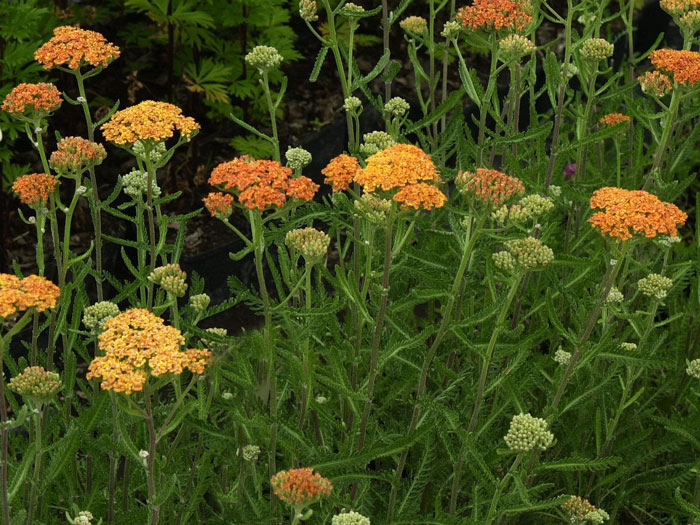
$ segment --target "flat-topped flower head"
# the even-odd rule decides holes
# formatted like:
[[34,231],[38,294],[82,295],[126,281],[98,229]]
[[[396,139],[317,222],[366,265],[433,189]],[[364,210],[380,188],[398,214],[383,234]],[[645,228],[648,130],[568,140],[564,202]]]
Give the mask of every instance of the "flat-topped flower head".
[[664,96],[671,91],[672,87],[671,81],[669,77],[659,71],[649,71],[638,77],[641,88],[644,93],[659,98]]
[[42,276],[31,275],[21,279],[13,274],[0,274],[0,318],[7,318],[17,313],[32,309],[40,313],[56,306],[60,293],[60,288]]
[[53,152],[49,160],[50,167],[62,174],[71,173],[78,173],[102,163],[107,155],[105,149],[102,145],[80,137],[65,137],[58,142],[57,146],[57,150]]
[[317,262],[324,258],[328,250],[330,242],[330,237],[326,233],[311,227],[293,230],[287,233],[285,237],[285,244],[291,249],[301,254],[308,263],[312,264]]
[[405,185],[394,194],[393,200],[401,204],[401,209],[420,209],[429,210],[443,207],[447,200],[445,194],[438,188],[431,184],[420,182],[418,183]]
[[167,292],[177,297],[182,297],[186,294],[187,286],[186,282],[187,274],[180,268],[179,264],[168,264],[164,266],[156,268],[149,274],[148,279],[151,282],[161,287]]
[[63,99],[60,92],[55,85],[48,83],[21,83],[12,89],[5,98],[0,108],[17,118],[28,119],[42,118],[54,112],[61,106]]
[[677,236],[677,226],[682,226],[687,221],[687,215],[671,203],[664,202],[654,195],[642,190],[629,190],[613,187],[605,187],[595,191],[590,201],[591,208],[604,210],[594,213],[589,219],[589,223],[604,234],[625,241],[637,234],[650,238],[660,235]]
[[45,207],[50,197],[56,189],[59,183],[57,178],[51,175],[44,173],[37,173],[20,176],[13,183],[12,188],[14,192],[19,198],[22,203],[36,209]]
[[392,146],[396,145],[396,141],[388,133],[381,131],[372,131],[374,132],[367,133],[363,135],[363,142],[360,146],[360,152],[363,156],[368,157],[377,153],[380,151]]
[[689,86],[694,86],[700,83],[700,53],[688,50],[660,49],[650,53],[650,59],[652,63],[656,68],[670,76],[677,83]]
[[477,168],[475,172],[460,172],[457,176],[456,183],[459,188],[466,193],[471,193],[484,203],[490,203],[496,205],[501,205],[511,198],[524,194],[525,190],[523,183],[518,178],[507,175],[497,170],[482,168]]
[[239,202],[247,209],[265,210],[271,207],[282,207],[288,199],[311,201],[320,186],[305,176],[292,177],[292,169],[281,165],[279,162],[270,160],[256,160],[246,155],[220,164],[213,169],[208,183],[237,195]]
[[109,301],[101,301],[85,308],[83,315],[82,321],[86,328],[93,333],[98,333],[102,331],[106,322],[120,313],[119,306]]
[[203,199],[203,203],[212,216],[222,220],[230,217],[233,212],[234,198],[232,195],[219,192],[213,192]]
[[46,70],[61,66],[74,70],[79,69],[84,66],[104,67],[120,56],[120,49],[112,43],[108,42],[102,34],[92,31],[86,30],[71,26],[61,26],[55,28],[53,37],[35,52],[34,57]]
[[193,118],[184,116],[180,108],[170,103],[148,100],[117,112],[101,128],[104,135],[107,140],[121,146],[133,144],[137,141],[151,141],[156,143],[164,141],[173,137],[176,131],[183,137],[190,138],[201,128]]
[[317,13],[318,9],[317,4],[315,0],[300,0],[299,5],[299,13],[302,19],[306,21],[306,22],[310,22],[318,20],[318,16]]
[[334,193],[340,191],[347,190],[355,177],[360,168],[359,162],[356,158],[346,154],[341,154],[331,160],[327,166],[320,171],[325,177],[325,183],[331,185]]
[[548,424],[544,419],[532,417],[529,413],[525,414],[522,413],[513,417],[511,421],[509,430],[504,439],[509,449],[521,453],[537,450],[543,451],[550,447],[554,441],[554,437],[552,433],[548,431]]
[[695,378],[700,379],[700,358],[688,362],[687,365],[686,373],[690,376]]
[[46,371],[43,367],[37,366],[29,366],[23,370],[20,374],[10,379],[8,386],[10,390],[36,403],[42,403],[48,401],[58,393],[62,387],[62,383],[58,374],[54,372]]
[[505,62],[509,63],[517,61],[523,57],[532,53],[536,50],[536,45],[527,37],[517,34],[511,34],[500,40],[498,44],[501,53]]
[[700,0],[660,0],[660,7],[667,12],[672,15],[677,16],[682,14],[690,10],[700,9]]
[[105,323],[103,332],[98,337],[99,347],[105,355],[94,359],[90,364],[87,379],[99,378],[103,389],[130,394],[136,391],[141,391],[149,376],[160,376],[166,374],[179,374],[188,369],[196,374],[202,374],[210,359],[210,353],[207,349],[200,350],[194,349],[183,351],[184,338],[178,329],[164,324],[163,320],[148,310],[133,308],[110,319]]
[[687,12],[678,18],[677,22],[680,29],[683,34],[687,36],[691,36],[695,34],[700,28],[700,10],[695,9]]
[[276,48],[269,46],[261,45],[256,47],[245,56],[245,61],[252,67],[256,68],[261,74],[265,74],[270,71],[278,68],[282,62],[283,58]]
[[616,126],[622,124],[627,124],[631,123],[632,119],[627,115],[619,113],[611,113],[605,115],[599,119],[599,123],[609,127]]
[[530,0],[474,0],[471,6],[462,7],[455,16],[464,28],[475,30],[477,29],[516,32],[522,31],[533,21],[533,6]]
[[372,223],[380,225],[385,223],[386,219],[391,212],[392,206],[391,201],[377,196],[371,193],[364,193],[360,198],[354,202],[354,208],[364,217]]
[[669,291],[673,285],[673,281],[669,278],[659,274],[651,273],[648,275],[637,282],[639,291],[644,295],[659,300],[665,299]]
[[[140,170],[137,168],[133,168],[132,171],[126,174],[121,177],[122,187],[124,193],[135,199],[138,199],[147,194],[148,182],[148,173]],[[151,188],[152,196],[156,198],[161,195],[161,190],[157,183],[156,179],[154,176],[151,182]]]
[[426,19],[422,17],[418,16],[410,16],[400,21],[399,26],[410,36],[422,36],[427,32],[428,28],[428,24]]
[[583,42],[580,53],[583,58],[590,61],[595,62],[608,59],[614,54],[614,45],[602,38],[590,38]]
[[331,525],[371,525],[370,519],[358,513],[353,511],[343,512],[332,517]]
[[358,171],[355,181],[361,185],[366,192],[372,192],[378,189],[389,191],[420,182],[439,182],[440,178],[436,167],[428,154],[416,146],[405,144],[399,144],[389,147],[373,155],[368,158],[366,167]]
[[554,258],[553,250],[544,244],[540,239],[531,237],[520,239],[515,239],[507,241],[503,244],[507,251],[494,253],[492,257],[497,266],[507,271],[511,272],[517,268],[523,271],[530,271],[550,264]]
[[304,168],[309,165],[312,161],[312,156],[310,152],[300,147],[294,148],[289,148],[285,154],[285,159],[286,157],[288,167],[294,170],[300,170]]
[[586,499],[572,495],[566,502],[561,505],[562,509],[569,517],[570,523],[589,523],[599,525],[609,518],[607,512],[597,508]]
[[393,97],[385,103],[384,108],[385,113],[392,117],[401,117],[405,115],[410,109],[410,104],[404,99],[400,97]]
[[271,478],[271,483],[275,494],[280,500],[293,507],[305,507],[331,494],[333,486],[331,481],[314,472],[312,468],[299,468],[279,472]]

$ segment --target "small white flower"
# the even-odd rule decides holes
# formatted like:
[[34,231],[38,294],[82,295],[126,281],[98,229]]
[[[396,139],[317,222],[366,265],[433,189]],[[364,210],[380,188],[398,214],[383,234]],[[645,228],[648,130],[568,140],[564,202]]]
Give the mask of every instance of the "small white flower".
[[76,100],[81,103],[86,103],[87,101],[87,99],[86,98],[82,96],[78,96]]
[[80,195],[82,195],[86,193],[87,192],[87,188],[85,186],[81,185],[76,189],[76,193]]
[[33,225],[36,221],[36,217],[34,216],[30,216],[28,220],[28,222],[32,223]]

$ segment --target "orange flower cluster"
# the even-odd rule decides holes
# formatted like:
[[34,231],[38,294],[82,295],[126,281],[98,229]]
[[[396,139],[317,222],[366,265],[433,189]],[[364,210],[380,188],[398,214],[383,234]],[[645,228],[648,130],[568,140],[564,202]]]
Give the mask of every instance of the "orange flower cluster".
[[215,167],[209,179],[210,184],[236,193],[241,204],[248,209],[264,210],[270,207],[282,207],[288,198],[311,201],[320,186],[306,176],[291,177],[293,172],[290,168],[282,166],[279,162],[270,160],[256,160],[247,156],[243,156],[230,161],[222,163]]
[[182,351],[181,347],[184,343],[184,338],[178,329],[164,324],[164,320],[147,310],[134,308],[109,319],[98,339],[100,348],[105,352],[105,356],[95,358],[90,364],[87,379],[101,378],[101,385],[103,389],[130,394],[135,391],[141,391],[149,375],[180,374],[186,368],[196,374],[202,374],[210,359],[210,350],[193,349]]
[[152,140],[156,142],[162,142],[174,136],[175,130],[179,131],[182,136],[189,137],[199,130],[200,126],[193,118],[184,116],[180,108],[170,103],[148,100],[115,113],[101,128],[106,139],[118,145],[132,144],[139,140]]
[[205,206],[212,216],[222,219],[226,219],[232,214],[234,198],[232,195],[219,192],[213,192],[203,199]]
[[284,502],[291,506],[300,506],[304,507],[314,502],[323,497],[330,495],[333,487],[331,481],[323,477],[318,473],[314,473],[312,468],[299,468],[286,471],[282,471],[274,475],[271,479],[271,483],[275,494]]
[[643,92],[658,97],[662,97],[669,92],[672,88],[671,82],[669,77],[659,71],[649,71],[637,78],[639,82]]
[[435,208],[441,208],[446,203],[447,198],[442,191],[433,185],[425,183],[417,183],[409,185],[403,187],[393,196],[393,200],[400,203],[402,209],[414,208],[415,209],[424,209],[429,210]]
[[6,318],[18,312],[33,309],[39,313],[56,306],[60,292],[60,288],[40,275],[30,275],[23,279],[11,274],[0,274],[0,318]]
[[102,145],[80,137],[66,137],[59,141],[57,147],[57,151],[53,152],[49,160],[50,166],[59,173],[72,172],[77,172],[102,163],[107,155],[105,149]]
[[700,9],[700,0],[660,0],[660,7],[667,12],[672,15],[679,15],[689,10],[696,9]]
[[13,191],[18,195],[21,202],[34,208],[45,205],[51,195],[55,190],[59,182],[57,178],[49,174],[43,173],[35,173],[21,176],[15,180],[12,186]]
[[345,154],[341,154],[330,161],[329,163],[321,172],[325,177],[325,183],[332,185],[332,192],[347,190],[360,169],[359,161],[354,157]]
[[600,118],[599,121],[602,124],[608,126],[614,126],[618,125],[622,123],[630,123],[632,119],[628,116],[620,113],[610,113]]
[[18,115],[28,115],[39,114],[39,116],[44,116],[57,110],[61,105],[63,101],[60,91],[52,84],[48,83],[21,83],[11,90],[4,100],[0,108],[4,111]]
[[679,83],[693,86],[700,83],[700,53],[687,50],[661,49],[651,52],[650,57],[652,64],[662,71],[672,76],[673,80]]
[[461,8],[456,15],[457,20],[466,28],[476,30],[474,29],[494,30],[521,31],[532,22],[533,5],[529,0],[474,0],[472,5]]
[[37,50],[34,55],[35,60],[42,64],[45,69],[49,69],[59,66],[66,66],[70,69],[78,69],[83,66],[88,65],[95,67],[101,66],[105,67],[112,61],[120,56],[119,48],[106,40],[104,36],[99,33],[70,26],[62,26],[54,28],[54,36]]
[[477,198],[487,203],[492,203],[496,205],[501,205],[512,197],[522,195],[525,191],[524,185],[520,179],[505,174],[497,170],[481,168],[477,168],[476,172],[461,172],[457,175],[456,182],[459,187],[468,193],[474,193]]
[[590,200],[591,209],[603,209],[604,211],[594,213],[589,221],[593,227],[598,229],[604,234],[623,240],[628,240],[635,234],[643,234],[649,239],[661,234],[672,236],[677,236],[677,226],[683,225],[687,219],[687,214],[683,212],[673,204],[664,202],[654,195],[642,190],[627,190],[615,187],[605,187],[595,191]]

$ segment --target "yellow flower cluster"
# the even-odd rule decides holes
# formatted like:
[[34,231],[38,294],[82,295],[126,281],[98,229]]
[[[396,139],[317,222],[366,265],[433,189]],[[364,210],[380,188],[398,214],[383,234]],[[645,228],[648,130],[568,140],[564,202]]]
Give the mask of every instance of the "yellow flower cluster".
[[105,352],[105,356],[96,358],[90,363],[87,379],[100,378],[103,389],[130,394],[135,391],[141,391],[149,376],[160,376],[166,374],[180,374],[186,368],[196,374],[202,374],[210,359],[210,350],[189,349],[183,352],[184,338],[178,329],[164,324],[164,320],[147,310],[134,308],[109,319],[98,339],[100,348]]
[[0,318],[7,318],[19,312],[31,309],[41,312],[56,306],[60,291],[59,287],[41,276],[31,275],[22,279],[12,274],[0,274]]
[[184,137],[190,137],[201,128],[193,118],[184,116],[180,108],[169,103],[148,100],[115,113],[101,128],[106,139],[118,145],[132,144],[140,140],[151,140],[157,142],[161,142],[173,137],[176,130]]

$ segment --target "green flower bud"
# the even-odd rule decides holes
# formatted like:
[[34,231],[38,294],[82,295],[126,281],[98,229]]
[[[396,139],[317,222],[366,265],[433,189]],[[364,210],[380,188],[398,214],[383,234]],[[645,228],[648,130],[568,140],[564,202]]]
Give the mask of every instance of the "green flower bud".
[[516,261],[514,257],[507,251],[500,251],[492,254],[492,258],[496,266],[501,269],[508,273],[514,272],[516,265]]
[[375,224],[381,224],[385,223],[386,219],[392,208],[392,204],[389,200],[380,198],[371,193],[365,193],[360,198],[354,202],[354,207],[370,221]]
[[617,288],[613,286],[610,290],[605,300],[606,305],[607,304],[620,303],[624,300],[624,296]]
[[449,40],[454,40],[459,36],[462,29],[461,25],[456,21],[449,21],[445,23],[441,36]]
[[585,519],[594,525],[602,525],[604,521],[609,520],[609,514],[605,511],[601,509],[597,509],[585,515]]
[[360,152],[365,156],[369,156],[396,144],[393,138],[388,133],[380,131],[374,131],[363,135],[364,144],[360,145]]
[[539,240],[533,237],[529,237],[522,239],[517,239],[506,241],[504,245],[506,249],[516,260],[519,266],[525,270],[531,270],[549,264],[554,258],[553,251]]
[[499,49],[503,57],[504,62],[509,63],[518,61],[523,57],[530,54],[535,51],[536,47],[534,43],[529,38],[516,34],[512,34],[499,41]]
[[186,281],[187,275],[178,264],[169,264],[165,266],[157,268],[148,276],[148,280],[161,287],[167,292],[177,297],[182,297],[186,294],[187,286]]
[[190,297],[189,301],[189,305],[198,313],[203,313],[208,307],[212,299],[205,293],[196,295]]
[[659,274],[651,273],[646,277],[639,280],[637,284],[640,292],[645,295],[662,301],[666,296],[673,284],[672,280]]
[[629,352],[634,352],[637,348],[637,344],[629,342],[621,342],[619,346],[621,350]]
[[[225,351],[229,348],[229,344],[225,342],[221,342],[204,337],[203,336],[202,341],[206,347],[210,350],[215,353],[220,353]],[[205,331],[209,333],[214,334],[220,337],[227,337],[228,333],[226,329],[222,328],[207,328]]]
[[317,6],[316,1],[312,0],[300,0],[299,7],[299,13],[302,19],[308,22],[312,22],[318,20],[317,10],[318,10]]
[[8,385],[9,389],[26,398],[36,403],[42,403],[48,401],[59,392],[62,387],[62,383],[58,374],[54,372],[50,372],[39,366],[30,366],[24,369],[22,373],[14,377],[10,380]]
[[86,328],[94,334],[98,334],[102,331],[107,320],[116,316],[120,313],[119,307],[114,303],[107,301],[102,301],[89,306],[84,309],[82,321]]
[[302,169],[311,163],[312,159],[311,153],[300,147],[295,148],[289,148],[285,155],[287,162],[287,166],[292,169],[296,171]]
[[569,80],[579,73],[578,66],[572,63],[567,64],[561,64],[561,73],[565,81]]
[[243,459],[247,462],[256,462],[261,451],[260,447],[256,445],[245,445],[241,450],[242,455]]
[[365,9],[363,7],[353,3],[347,2],[343,7],[340,12],[341,15],[349,17],[354,17],[361,16],[365,13]]
[[345,99],[344,104],[344,109],[349,112],[354,113],[362,108],[362,101],[357,97],[353,96]]
[[394,97],[385,103],[384,108],[384,112],[393,117],[402,117],[409,111],[410,107],[409,103],[404,99],[400,97]]
[[260,45],[262,46],[257,46],[245,56],[245,60],[251,67],[255,67],[261,74],[265,74],[270,71],[278,68],[283,60],[283,58],[275,47]]
[[330,237],[324,232],[311,228],[303,228],[289,231],[285,237],[285,244],[292,250],[301,254],[307,263],[314,264],[325,258],[330,242]]
[[543,451],[550,447],[553,443],[554,437],[552,433],[548,431],[548,424],[544,419],[532,417],[529,413],[525,414],[520,413],[512,418],[509,430],[504,439],[507,445],[511,450],[522,453],[537,449]]
[[422,17],[418,16],[409,16],[401,21],[399,25],[405,32],[411,36],[421,36],[427,32],[428,28],[428,24],[426,19]]
[[692,10],[687,12],[678,19],[678,24],[683,34],[687,36],[691,36],[695,34],[700,28],[700,11],[696,10]]
[[[153,147],[151,149],[149,156],[150,161],[156,164],[166,155],[167,149],[164,142],[159,142]],[[145,148],[143,141],[139,140],[133,144],[133,152],[141,158],[145,158],[146,153]]]
[[340,514],[333,516],[332,519],[331,525],[370,525],[370,519],[358,513],[353,511],[343,512]]
[[569,364],[572,355],[570,352],[564,351],[560,346],[559,349],[555,352],[554,359],[559,365],[566,366]]
[[[134,198],[145,195],[147,194],[148,178],[148,174],[135,168],[129,173],[121,177],[124,193]],[[152,182],[152,196],[156,198],[161,195],[161,190],[157,184],[156,178],[154,175]]]
[[700,379],[700,359],[695,359],[688,362],[686,371],[688,375],[695,378]]
[[614,50],[614,46],[604,39],[598,38],[592,38],[585,41],[582,46],[580,53],[583,58],[590,61],[595,62],[608,59],[613,55]]

